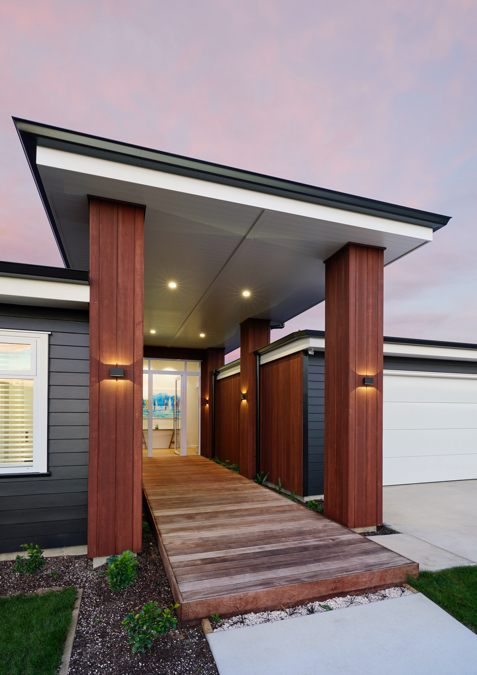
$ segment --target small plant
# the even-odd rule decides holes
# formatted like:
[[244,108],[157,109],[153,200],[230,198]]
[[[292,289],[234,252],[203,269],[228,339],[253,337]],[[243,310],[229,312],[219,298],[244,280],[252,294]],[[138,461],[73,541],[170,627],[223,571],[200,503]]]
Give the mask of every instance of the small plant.
[[158,635],[167,633],[168,629],[175,629],[179,620],[173,616],[172,612],[179,607],[178,603],[168,608],[163,609],[159,607],[157,602],[147,602],[138,614],[129,613],[122,622],[124,628],[130,636],[129,643],[132,647],[132,653],[144,652],[145,648],[151,648],[152,642]]
[[55,579],[58,577],[58,572],[56,570],[52,570],[49,574]]
[[149,523],[146,521],[142,521],[142,530],[143,534],[146,534],[151,532],[151,529]]
[[239,464],[235,464],[231,462],[228,460],[223,461],[217,455],[212,458],[214,462],[222,466],[231,470],[236,473],[240,473],[240,471]]
[[324,604],[326,605],[320,605],[320,607],[326,611],[332,611],[332,608],[328,605]]
[[27,556],[26,558],[19,555],[16,556],[16,561],[13,566],[13,572],[21,574],[29,574],[33,575],[36,571],[42,569],[46,562],[45,558],[43,556],[43,550],[40,549],[38,545],[34,546],[33,544],[24,544],[20,546],[26,550]]
[[127,550],[122,552],[120,556],[116,555],[109,556],[106,561],[108,566],[106,573],[108,580],[110,589],[116,591],[123,591],[130,585],[132,585],[137,576],[136,568],[138,564],[134,557],[134,555],[131,551]]
[[264,476],[263,471],[259,473],[256,473],[253,478],[253,479],[256,483],[260,485],[264,485],[269,475],[268,471]]
[[315,500],[311,500],[306,503],[307,508],[311,510],[315,511],[321,514],[323,514],[324,510],[324,505],[319,503]]
[[213,623],[217,624],[221,621],[219,613],[214,614],[210,615],[210,617]]

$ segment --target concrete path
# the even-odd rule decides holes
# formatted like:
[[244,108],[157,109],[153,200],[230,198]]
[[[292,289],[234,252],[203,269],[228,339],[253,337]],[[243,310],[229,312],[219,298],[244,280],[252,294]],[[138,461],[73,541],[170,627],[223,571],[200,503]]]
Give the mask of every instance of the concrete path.
[[272,623],[235,629],[207,635],[220,675],[289,675],[293,673],[300,675],[409,675],[475,675],[477,659],[477,636],[421,594]]
[[438,570],[456,566],[477,564],[477,522],[475,517],[477,504],[477,480],[472,480],[384,487],[383,495],[384,522],[401,534],[373,537],[375,541],[383,546],[419,563],[421,570]]

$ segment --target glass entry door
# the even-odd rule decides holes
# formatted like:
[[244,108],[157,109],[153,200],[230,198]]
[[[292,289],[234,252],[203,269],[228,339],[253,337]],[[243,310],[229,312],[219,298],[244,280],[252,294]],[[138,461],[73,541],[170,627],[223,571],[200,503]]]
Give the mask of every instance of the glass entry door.
[[152,457],[200,454],[200,362],[151,359],[144,359],[143,402],[143,456]]

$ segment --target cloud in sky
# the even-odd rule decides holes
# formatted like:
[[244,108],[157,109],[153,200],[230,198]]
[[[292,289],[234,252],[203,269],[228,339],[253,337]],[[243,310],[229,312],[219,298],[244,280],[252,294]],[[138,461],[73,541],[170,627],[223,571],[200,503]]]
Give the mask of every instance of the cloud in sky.
[[[0,9],[0,140],[3,151],[0,166],[0,258],[33,263],[61,264],[53,239],[11,121],[13,115],[255,171],[451,215],[451,224],[435,235],[435,241],[385,269],[385,333],[390,334],[477,342],[477,229],[476,225],[477,121],[477,4],[472,0],[422,0],[417,3],[401,3],[394,0],[338,0],[334,3],[305,0],[207,0],[172,3],[161,0],[30,0],[3,0]],[[323,307],[317,307],[287,324],[287,329],[323,327]]]

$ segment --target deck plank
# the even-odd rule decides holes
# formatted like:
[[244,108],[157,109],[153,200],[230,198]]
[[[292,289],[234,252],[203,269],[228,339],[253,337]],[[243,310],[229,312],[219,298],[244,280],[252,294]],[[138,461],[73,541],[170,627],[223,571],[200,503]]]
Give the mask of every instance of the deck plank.
[[180,603],[179,616],[182,623],[196,623],[213,612],[225,616],[239,612],[258,611],[307,602],[336,595],[350,593],[402,583],[410,573],[417,575],[418,565],[354,532],[200,456],[144,458],[143,469],[143,489],[155,528],[160,550],[175,600]]

